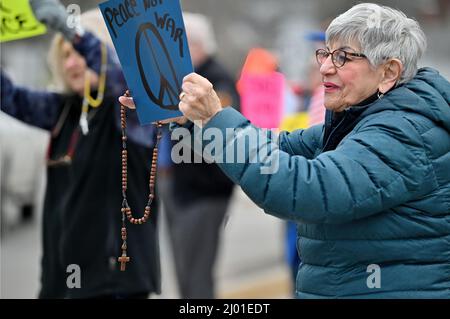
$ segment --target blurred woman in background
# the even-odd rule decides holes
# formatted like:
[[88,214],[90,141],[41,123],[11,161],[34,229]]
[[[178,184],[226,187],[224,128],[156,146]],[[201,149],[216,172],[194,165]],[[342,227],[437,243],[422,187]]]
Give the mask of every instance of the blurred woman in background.
[[[65,8],[55,0],[31,1],[36,17],[60,33],[55,35],[50,49],[49,62],[58,92],[34,91],[16,85],[1,71],[1,110],[24,122],[51,132],[51,141],[48,152],[47,184],[43,216],[43,250],[40,298],[147,298],[149,293],[160,293],[160,276],[159,249],[157,237],[157,207],[153,205],[151,218],[148,223],[139,227],[130,226],[127,240],[130,259],[126,272],[119,271],[117,257],[121,255],[121,225],[122,189],[121,160],[122,146],[120,108],[117,97],[125,92],[125,84],[121,70],[113,51],[106,45],[111,42],[99,10],[88,11],[80,17],[84,32],[68,28]],[[128,200],[131,207],[143,210],[147,202],[148,178],[155,132],[150,128],[141,128],[134,113],[128,120]],[[68,278],[74,271],[74,266],[79,266],[79,282],[72,277]]]

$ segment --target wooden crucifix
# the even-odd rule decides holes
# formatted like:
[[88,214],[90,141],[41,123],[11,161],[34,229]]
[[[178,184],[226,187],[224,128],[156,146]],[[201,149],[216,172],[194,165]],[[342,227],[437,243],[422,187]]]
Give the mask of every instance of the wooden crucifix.
[[121,257],[118,257],[118,261],[119,261],[121,265],[120,268],[121,271],[125,271],[126,267],[126,263],[129,262],[130,262],[130,256],[129,258],[126,254],[126,250],[125,252],[124,250]]

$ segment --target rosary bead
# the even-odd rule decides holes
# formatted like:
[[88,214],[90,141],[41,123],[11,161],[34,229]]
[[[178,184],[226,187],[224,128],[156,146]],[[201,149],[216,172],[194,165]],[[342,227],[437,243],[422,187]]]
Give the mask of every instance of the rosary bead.
[[[162,137],[161,130],[158,131],[155,146],[152,153],[152,160],[150,168],[149,184],[150,190],[148,203],[144,211],[143,217],[138,219],[133,217],[131,209],[128,204],[124,204],[126,206],[121,209],[123,216],[125,215],[129,222],[134,225],[141,225],[148,222],[151,212],[151,204],[155,197],[155,189],[158,154],[158,145]],[[122,190],[124,201],[126,203],[126,194],[128,182],[128,157],[127,144],[128,138],[126,135],[126,129],[127,123],[126,118],[127,108],[123,105],[121,105],[120,113],[121,119],[122,133],[121,137],[122,143],[122,152],[121,156],[122,164]],[[129,259],[126,255],[127,246],[126,242],[127,236],[127,231],[124,226],[121,230],[122,240],[124,241],[121,248],[123,252],[119,260],[122,264],[121,269],[125,270],[125,263],[129,261]],[[161,129],[163,125],[160,121],[156,126]],[[123,95],[129,97],[130,95],[129,90]]]

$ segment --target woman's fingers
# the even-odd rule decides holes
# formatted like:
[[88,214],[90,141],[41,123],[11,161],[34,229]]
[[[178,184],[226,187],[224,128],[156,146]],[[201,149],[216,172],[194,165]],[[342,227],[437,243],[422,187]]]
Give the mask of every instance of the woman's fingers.
[[222,109],[222,106],[216,92],[214,91],[212,83],[207,79],[195,73],[192,73],[183,78],[182,91],[180,98],[179,109],[190,121],[201,121],[202,125],[206,123],[218,112]]
[[186,117],[182,116],[183,117],[178,117],[175,121],[177,124],[182,125],[186,124],[188,120]]
[[135,109],[136,107],[134,101],[132,97],[128,97],[123,96],[119,97],[119,102],[123,105],[131,109]]
[[[213,85],[205,78],[195,73],[191,73],[183,79],[182,90],[179,97],[180,98],[179,109],[188,119],[193,121],[196,120],[206,121],[221,109],[220,101],[213,89]],[[126,96],[119,97],[119,102],[126,107],[132,109],[136,108],[133,98]],[[180,121],[184,122],[185,120]]]

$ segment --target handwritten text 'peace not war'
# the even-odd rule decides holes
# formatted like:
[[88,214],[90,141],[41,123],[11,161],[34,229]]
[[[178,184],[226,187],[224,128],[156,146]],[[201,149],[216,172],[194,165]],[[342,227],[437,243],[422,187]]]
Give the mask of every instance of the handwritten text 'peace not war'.
[[[129,20],[140,15],[137,7],[138,5],[136,0],[125,0],[116,7],[107,7],[104,11],[105,16],[108,24],[113,33],[114,37],[117,38],[116,29],[120,29]],[[179,43],[180,56],[184,58],[183,49],[183,29],[176,27],[175,20],[169,17],[169,14],[165,14],[161,17],[155,12],[154,14],[158,27],[171,32],[171,37],[174,41]],[[145,12],[149,9],[151,9],[163,4],[163,0],[142,0],[143,2]]]

